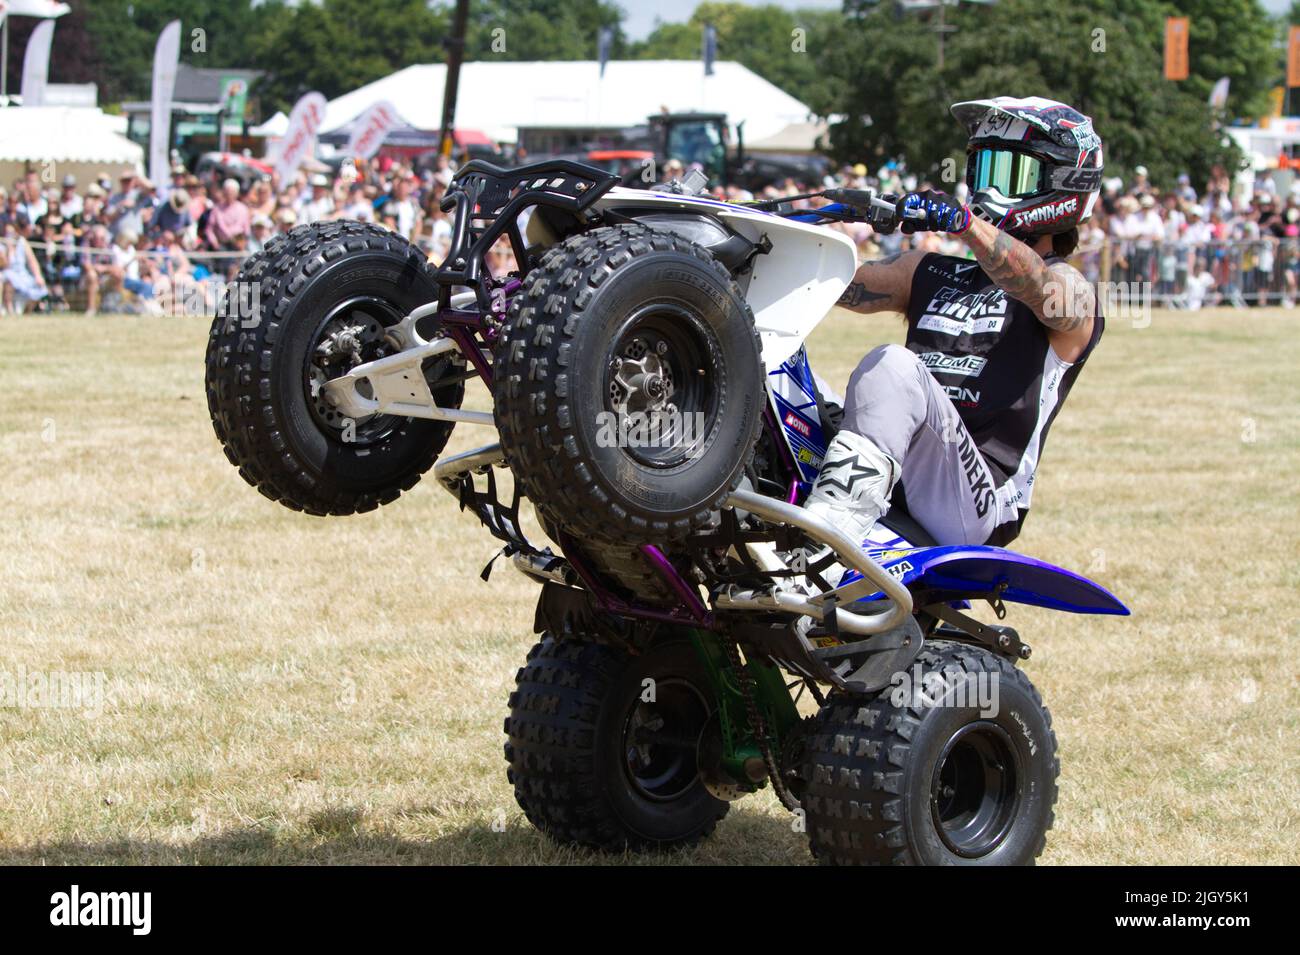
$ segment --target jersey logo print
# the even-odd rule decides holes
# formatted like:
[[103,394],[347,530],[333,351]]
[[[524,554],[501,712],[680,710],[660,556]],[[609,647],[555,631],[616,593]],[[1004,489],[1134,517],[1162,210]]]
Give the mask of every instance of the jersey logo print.
[[941,352],[931,351],[919,354],[919,359],[932,373],[960,377],[979,377],[987,363],[987,358],[971,354],[948,354]]
[[938,290],[926,307],[917,324],[918,329],[931,331],[954,336],[965,334],[998,333],[1002,330],[1008,311],[1008,299],[1004,291],[996,286],[977,292],[966,291],[949,285]]

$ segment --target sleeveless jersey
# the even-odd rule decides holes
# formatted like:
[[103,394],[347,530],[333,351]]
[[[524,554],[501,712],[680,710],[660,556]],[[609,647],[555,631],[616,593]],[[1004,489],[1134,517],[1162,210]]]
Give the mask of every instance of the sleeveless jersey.
[[1101,337],[1105,322],[1098,309],[1090,339],[1082,355],[1073,364],[1060,360],[1050,346],[1047,330],[1028,306],[1010,297],[987,276],[976,261],[930,253],[919,262],[913,277],[908,308],[906,347],[917,354],[947,394],[993,473],[995,502],[1000,522],[989,543],[1004,544],[1015,538],[1029,508],[1035,473],[1049,429],[1082,367]]

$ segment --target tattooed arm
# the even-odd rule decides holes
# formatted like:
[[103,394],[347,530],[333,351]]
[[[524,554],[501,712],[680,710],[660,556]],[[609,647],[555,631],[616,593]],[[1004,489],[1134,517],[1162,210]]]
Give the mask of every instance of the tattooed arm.
[[1049,264],[1030,246],[982,220],[972,218],[970,225],[960,236],[971,249],[986,274],[1009,295],[1029,306],[1047,328],[1052,348],[1063,361],[1074,362],[1083,352],[1091,336],[1096,306],[1094,289],[1078,270],[1064,262]]
[[892,255],[883,259],[862,263],[837,303],[841,307],[860,313],[872,313],[885,311],[904,312],[908,304],[913,274],[918,263],[924,253],[915,250]]

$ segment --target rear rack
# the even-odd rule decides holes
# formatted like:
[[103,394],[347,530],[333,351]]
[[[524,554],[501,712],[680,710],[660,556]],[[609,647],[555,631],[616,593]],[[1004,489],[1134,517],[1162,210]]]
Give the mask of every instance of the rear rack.
[[492,307],[482,264],[485,255],[503,234],[509,239],[522,277],[528,270],[525,241],[519,227],[519,215],[527,208],[542,205],[579,215],[620,180],[617,176],[600,169],[570,160],[554,159],[506,170],[481,160],[473,160],[460,168],[440,206],[445,211],[454,213],[452,237],[446,260],[434,275],[440,286],[438,308],[449,308],[451,295],[457,287],[473,289],[482,315]]

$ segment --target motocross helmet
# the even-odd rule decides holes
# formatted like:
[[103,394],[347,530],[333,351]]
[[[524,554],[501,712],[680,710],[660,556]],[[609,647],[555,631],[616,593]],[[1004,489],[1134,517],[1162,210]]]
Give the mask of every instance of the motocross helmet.
[[1090,216],[1100,188],[1103,171],[1101,141],[1093,128],[1091,119],[1063,103],[1039,97],[1000,97],[955,103],[950,111],[968,130],[966,179],[972,213],[1019,238],[1067,232]]

